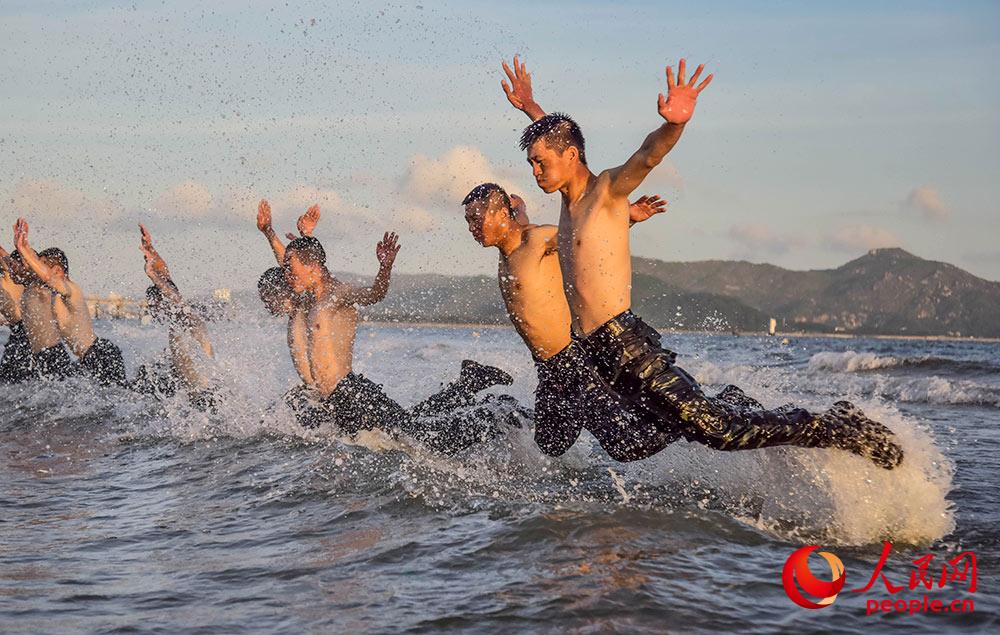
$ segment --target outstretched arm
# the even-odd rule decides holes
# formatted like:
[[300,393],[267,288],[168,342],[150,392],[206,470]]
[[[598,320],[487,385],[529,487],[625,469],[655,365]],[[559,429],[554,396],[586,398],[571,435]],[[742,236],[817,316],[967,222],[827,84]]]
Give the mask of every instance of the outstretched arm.
[[699,65],[689,81],[685,82],[686,61],[681,59],[678,66],[678,73],[676,81],[671,66],[666,67],[668,90],[667,98],[661,92],[658,97],[658,111],[665,123],[648,135],[642,145],[625,164],[609,171],[611,179],[611,191],[613,195],[627,196],[639,186],[652,169],[656,167],[679,140],[685,125],[692,116],[699,93],[711,82],[713,75],[708,75],[697,87],[695,83],[704,69],[704,65]]
[[141,241],[140,248],[143,254],[145,262],[145,272],[152,282],[163,294],[169,300],[178,305],[183,305],[183,299],[176,285],[173,281],[168,268],[165,262],[152,245],[151,236],[143,224],[139,224],[141,235]]
[[152,245],[151,236],[146,228],[140,223],[141,239],[140,248],[144,256],[147,276],[173,306],[173,311],[170,319],[171,349],[172,362],[177,369],[187,369],[183,372],[189,376],[193,373],[191,359],[184,347],[178,345],[173,339],[175,337],[174,328],[179,327],[194,338],[210,358],[214,355],[203,319],[187,305],[173,280],[165,262]]
[[364,306],[372,305],[384,299],[389,289],[392,266],[401,246],[397,243],[399,237],[394,233],[386,232],[382,240],[376,245],[376,254],[380,264],[380,268],[374,282],[370,287],[356,288],[351,291],[346,299],[346,304],[358,304]]
[[64,296],[69,294],[71,289],[64,279],[57,277],[50,267],[42,261],[28,243],[28,236],[29,228],[27,222],[24,218],[19,218],[14,225],[15,247],[20,254],[24,262],[37,278],[44,284],[57,293]]
[[272,227],[271,216],[271,209],[267,200],[262,199],[258,204],[257,226],[267,239],[279,266],[284,264],[285,247]]
[[527,72],[524,64],[519,62],[517,55],[513,60],[513,71],[506,62],[502,62],[502,68],[510,83],[506,80],[501,81],[502,87],[508,99],[513,106],[527,115],[533,122],[545,116],[544,110],[534,101],[531,80],[531,74]]

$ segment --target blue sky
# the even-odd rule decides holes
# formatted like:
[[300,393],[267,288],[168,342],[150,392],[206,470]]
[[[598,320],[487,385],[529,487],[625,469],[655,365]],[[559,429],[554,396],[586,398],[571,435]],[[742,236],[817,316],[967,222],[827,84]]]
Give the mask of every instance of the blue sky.
[[634,230],[634,253],[667,260],[746,259],[800,269],[835,267],[873,247],[897,245],[929,259],[949,261],[988,279],[1000,280],[1000,82],[1000,4],[984,2],[872,3],[462,2],[333,3],[197,2],[5,2],[0,8],[0,221],[10,226],[18,213],[29,216],[35,246],[63,245],[85,289],[135,292],[144,286],[135,221],[147,222],[183,289],[249,288],[270,260],[252,222],[257,198],[270,197],[281,229],[291,229],[295,216],[316,200],[325,211],[320,231],[335,268],[373,274],[375,240],[388,228],[402,233],[401,272],[495,272],[495,254],[478,248],[465,231],[458,202],[471,185],[490,178],[526,195],[535,221],[554,222],[559,201],[538,191],[515,141],[527,120],[508,106],[499,87],[501,59],[520,53],[534,75],[536,96],[544,108],[571,113],[583,127],[593,168],[617,166],[657,124],[656,94],[664,88],[663,67],[683,55],[716,74],[681,142],[640,191],[664,194],[672,203],[670,213]]

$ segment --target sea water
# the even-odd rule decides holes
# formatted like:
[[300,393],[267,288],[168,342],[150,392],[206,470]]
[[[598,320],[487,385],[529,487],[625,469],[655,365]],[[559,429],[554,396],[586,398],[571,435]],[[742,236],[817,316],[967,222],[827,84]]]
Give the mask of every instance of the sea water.
[[[218,414],[199,413],[179,398],[162,402],[80,380],[0,387],[0,632],[65,632],[636,631],[891,631],[996,629],[1000,458],[1000,356],[993,342],[758,337],[664,333],[664,342],[708,390],[734,383],[769,407],[791,403],[818,410],[846,397],[895,431],[907,455],[901,467],[888,472],[844,451],[784,448],[722,453],[681,441],[651,459],[631,464],[613,463],[587,434],[562,458],[544,457],[533,444],[530,423],[456,457],[445,457],[375,432],[345,440],[330,429],[303,431],[280,403],[280,395],[296,383],[281,322],[255,315],[209,325],[217,352],[213,372],[225,389]],[[530,407],[536,379],[531,359],[512,329],[364,324],[358,333],[354,366],[406,407],[456,377],[461,359],[470,358],[509,370],[515,384],[501,389]],[[922,597],[923,588],[891,595],[880,581],[867,593],[851,593],[869,580],[885,540],[894,544],[884,571],[893,584],[906,587],[915,558],[934,553],[935,565],[966,550],[977,554],[978,592],[958,583],[928,592],[934,597],[974,599],[974,613],[865,615],[865,599]],[[782,587],[781,570],[791,552],[810,543],[837,554],[847,570],[847,586],[831,607],[811,611],[792,604]],[[159,355],[167,340],[161,326],[107,321],[96,328],[123,348],[130,372]]]

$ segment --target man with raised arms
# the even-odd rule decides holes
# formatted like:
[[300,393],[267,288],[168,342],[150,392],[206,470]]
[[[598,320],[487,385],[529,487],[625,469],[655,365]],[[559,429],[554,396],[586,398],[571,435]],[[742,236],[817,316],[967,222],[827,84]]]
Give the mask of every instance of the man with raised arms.
[[70,279],[68,259],[60,249],[51,248],[37,254],[28,243],[28,223],[20,217],[15,225],[15,245],[30,273],[31,280],[22,296],[22,314],[37,367],[42,376],[63,377],[76,373],[75,367],[63,348],[63,341],[78,359],[81,369],[101,383],[123,385],[125,381],[125,367],[120,349],[108,340],[96,337],[84,294],[78,285]]
[[189,399],[196,407],[207,408],[212,404],[212,383],[206,375],[204,366],[206,361],[214,358],[214,351],[203,319],[187,304],[173,280],[166,263],[153,246],[151,236],[146,228],[140,223],[140,249],[144,257],[146,273],[152,283],[146,290],[148,310],[153,319],[168,326],[168,362],[165,368],[155,368],[151,371],[146,365],[140,368],[131,386],[134,390],[168,396],[173,396],[179,388],[185,391]]
[[[279,267],[266,270],[258,283],[258,290],[264,304],[273,315],[288,315],[287,340],[293,364],[305,387],[312,386],[314,383],[307,353],[308,347],[308,331],[304,306],[299,297],[291,289],[284,272],[285,254],[285,247],[273,228],[271,207],[267,200],[261,200],[258,205],[257,226],[267,239]],[[320,217],[320,205],[313,205],[296,222],[301,237],[311,237]],[[298,401],[297,397],[301,391],[295,391],[288,400],[291,406]],[[294,241],[294,237],[289,233],[288,238]]]
[[23,270],[23,264],[17,251],[12,256],[0,246],[0,318],[9,328],[10,332],[0,360],[0,383],[18,383],[34,377],[34,368],[30,345],[21,315],[20,303],[25,287],[16,280],[15,269]]
[[503,371],[468,360],[463,361],[459,379],[406,411],[384,394],[380,386],[352,372],[353,350],[358,318],[357,307],[378,303],[388,291],[392,265],[399,248],[395,234],[386,233],[375,249],[381,267],[372,286],[358,288],[336,279],[326,267],[326,256],[322,244],[310,235],[319,218],[319,207],[314,205],[297,223],[301,236],[292,240],[286,247],[271,227],[270,206],[263,200],[258,209],[258,227],[267,238],[276,257],[284,261],[284,281],[279,280],[267,270],[258,285],[262,299],[273,315],[289,315],[288,342],[292,357],[303,384],[286,394],[285,399],[303,426],[315,427],[326,421],[332,422],[348,434],[378,428],[391,432],[402,431],[438,451],[455,452],[499,433],[497,422],[505,418],[480,409],[457,416],[457,409],[472,405],[475,393],[494,385],[512,383],[512,378]]
[[546,193],[560,192],[562,200],[557,242],[564,289],[572,317],[573,331],[599,375],[616,393],[644,411],[663,433],[696,441],[718,450],[739,450],[781,445],[841,448],[866,457],[887,470],[901,463],[903,454],[888,428],[865,417],[853,404],[843,401],[821,415],[790,407],[774,410],[731,408],[719,400],[706,397],[698,383],[675,363],[676,354],[662,347],[659,334],[631,312],[631,274],[628,197],[674,146],[693,114],[699,93],[711,83],[711,74],[698,84],[703,64],[687,80],[685,59],[680,61],[676,78],[671,67],[666,68],[668,93],[658,95],[657,110],[664,121],[623,165],[594,174],[588,167],[583,136],[578,125],[565,114],[545,114],[533,99],[530,74],[515,58],[515,70],[503,65],[510,83],[501,82],[510,102],[533,120],[522,135],[521,144],[538,185]]
[[[536,393],[534,438],[539,448],[548,455],[558,456],[566,452],[576,441],[584,428],[591,432],[612,459],[622,462],[640,460],[658,452],[675,439],[664,433],[606,386],[593,369],[581,347],[571,339],[571,315],[563,290],[563,282],[557,254],[557,228],[552,225],[534,225],[529,222],[523,200],[493,183],[485,183],[474,188],[463,201],[468,229],[478,243],[485,247],[496,247],[499,252],[498,275],[499,288],[510,320],[533,356],[538,378]],[[665,202],[655,197],[643,197],[629,208],[633,221],[637,223],[665,210]]]

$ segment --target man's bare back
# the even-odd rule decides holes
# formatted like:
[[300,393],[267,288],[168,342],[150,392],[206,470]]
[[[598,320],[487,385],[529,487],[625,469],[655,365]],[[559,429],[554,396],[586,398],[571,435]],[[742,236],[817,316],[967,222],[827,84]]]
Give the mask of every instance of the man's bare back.
[[52,291],[39,283],[34,283],[26,286],[21,299],[21,313],[33,354],[62,343],[62,338],[54,312]]
[[84,356],[96,340],[91,319],[84,294],[78,285],[72,282],[68,277],[64,277],[66,288],[61,292],[52,292],[53,313],[57,322],[59,332],[63,340],[72,352],[80,359]]

